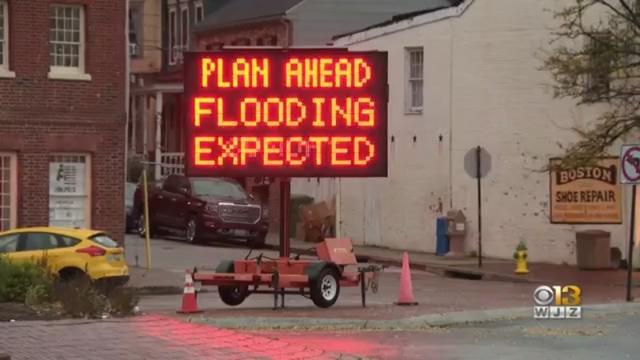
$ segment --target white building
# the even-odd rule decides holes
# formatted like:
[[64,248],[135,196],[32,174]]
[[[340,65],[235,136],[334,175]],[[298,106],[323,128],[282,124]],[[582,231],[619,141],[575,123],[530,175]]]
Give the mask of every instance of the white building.
[[[334,45],[348,47],[353,50],[386,50],[389,56],[389,177],[382,179],[344,179],[334,184],[326,180],[316,189],[339,189],[340,235],[352,237],[356,243],[420,251],[435,252],[435,220],[451,208],[464,210],[471,230],[466,239],[466,251],[477,250],[477,201],[476,182],[464,172],[463,159],[468,150],[480,144],[492,154],[492,169],[483,182],[483,255],[510,259],[519,240],[527,241],[530,261],[575,264],[575,234],[576,230],[596,228],[611,231],[611,246],[620,248],[626,259],[628,225],[571,225],[549,224],[549,174],[535,171],[548,164],[549,158],[563,153],[557,143],[569,144],[576,139],[569,127],[587,125],[599,112],[597,106],[576,106],[571,100],[552,100],[550,75],[538,69],[542,64],[540,55],[550,40],[550,28],[557,25],[548,10],[569,4],[572,0],[546,0],[524,1],[502,0],[466,0],[457,6],[416,15],[337,38]],[[630,194],[624,193],[623,218],[628,218]],[[312,184],[300,184],[298,179],[297,190],[309,192]],[[619,151],[617,147],[610,150],[614,156]]]

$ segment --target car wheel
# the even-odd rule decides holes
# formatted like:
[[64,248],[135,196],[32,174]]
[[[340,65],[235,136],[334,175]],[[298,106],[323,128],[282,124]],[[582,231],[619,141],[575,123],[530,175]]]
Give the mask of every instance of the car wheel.
[[327,308],[332,306],[338,299],[340,291],[339,275],[333,268],[327,267],[321,271],[319,275],[310,285],[310,296],[315,305],[322,308]]
[[197,221],[193,218],[192,218],[187,222],[185,234],[186,232],[185,240],[189,243],[194,244],[199,242],[200,238],[200,236]]
[[[145,226],[145,219],[144,214],[140,214],[136,223],[136,230],[139,235],[144,238],[146,235],[145,236],[146,231]],[[152,238],[156,235],[156,230],[155,232],[154,226],[151,221],[151,219],[149,219],[149,226],[150,230],[149,237]]]
[[227,286],[219,286],[218,290],[220,298],[226,305],[232,306],[236,306],[241,304],[249,295],[248,291],[248,287],[244,286],[243,287]]

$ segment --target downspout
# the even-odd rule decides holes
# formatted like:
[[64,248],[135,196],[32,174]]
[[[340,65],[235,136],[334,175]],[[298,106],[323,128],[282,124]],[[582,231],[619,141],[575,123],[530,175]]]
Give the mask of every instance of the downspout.
[[[124,185],[126,185],[128,178],[128,144],[129,128],[130,98],[129,100],[130,92],[130,61],[129,26],[129,17],[130,5],[129,0],[125,0],[125,30],[124,34],[125,38],[125,91],[124,96],[125,104],[124,102],[125,124],[124,147]],[[124,202],[122,208],[123,209],[125,208],[124,204],[126,204],[126,191],[123,191],[123,198]],[[126,225],[126,211],[123,220]]]
[[453,130],[452,132],[454,119],[453,114],[454,110],[453,106],[454,96],[454,33],[453,18],[449,18],[450,26],[450,74],[449,109],[449,182],[449,209],[453,209]]

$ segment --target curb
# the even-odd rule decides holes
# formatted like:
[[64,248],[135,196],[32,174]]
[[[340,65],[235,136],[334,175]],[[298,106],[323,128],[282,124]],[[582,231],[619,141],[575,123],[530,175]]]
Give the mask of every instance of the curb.
[[[419,262],[410,262],[410,269],[425,271],[440,276],[454,278],[461,278],[477,280],[499,281],[517,283],[533,283],[537,284],[543,282],[541,279],[525,278],[518,276],[487,271],[483,271],[461,267],[446,265],[437,265]],[[376,263],[382,265],[401,267],[403,263],[399,260],[376,256],[361,255],[357,257],[359,261]],[[315,255],[315,252],[308,249],[291,247],[289,251],[306,255]],[[265,244],[265,248],[271,250],[279,250],[279,245]]]
[[[181,295],[184,291],[184,287],[172,286],[144,286],[140,287],[130,287],[135,291],[137,295],[143,296],[164,295]],[[200,293],[208,293],[212,291],[208,289],[202,289],[197,292]]]
[[[438,327],[447,327],[466,324],[509,320],[532,319],[532,307],[527,307],[515,308],[466,311],[432,314],[392,320],[328,319],[282,318],[259,317],[255,318],[220,318],[188,317],[189,322],[199,323],[223,328],[261,330],[320,330],[324,329],[347,330],[417,330]],[[640,311],[640,303],[614,303],[610,304],[587,305],[583,307],[583,316],[614,314],[626,311]]]

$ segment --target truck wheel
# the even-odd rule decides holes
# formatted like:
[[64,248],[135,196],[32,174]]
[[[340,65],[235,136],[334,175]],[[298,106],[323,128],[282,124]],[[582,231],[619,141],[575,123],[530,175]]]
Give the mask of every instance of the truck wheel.
[[197,243],[201,240],[200,237],[201,233],[200,235],[199,227],[196,220],[192,218],[187,222],[186,229],[186,233],[185,240],[189,243],[193,244]]
[[[136,226],[138,234],[142,237],[144,238],[145,236],[145,219],[144,214],[140,214],[138,218]],[[149,226],[150,230],[149,237],[152,238],[156,235],[156,232],[150,218],[149,222]]]
[[236,306],[241,304],[249,295],[248,291],[248,287],[244,286],[243,287],[227,286],[219,286],[218,290],[220,298],[226,305],[232,306]]
[[339,275],[333,268],[325,267],[320,273],[318,277],[310,283],[310,296],[315,305],[322,308],[327,308],[332,306],[337,300],[339,296],[340,290]]

